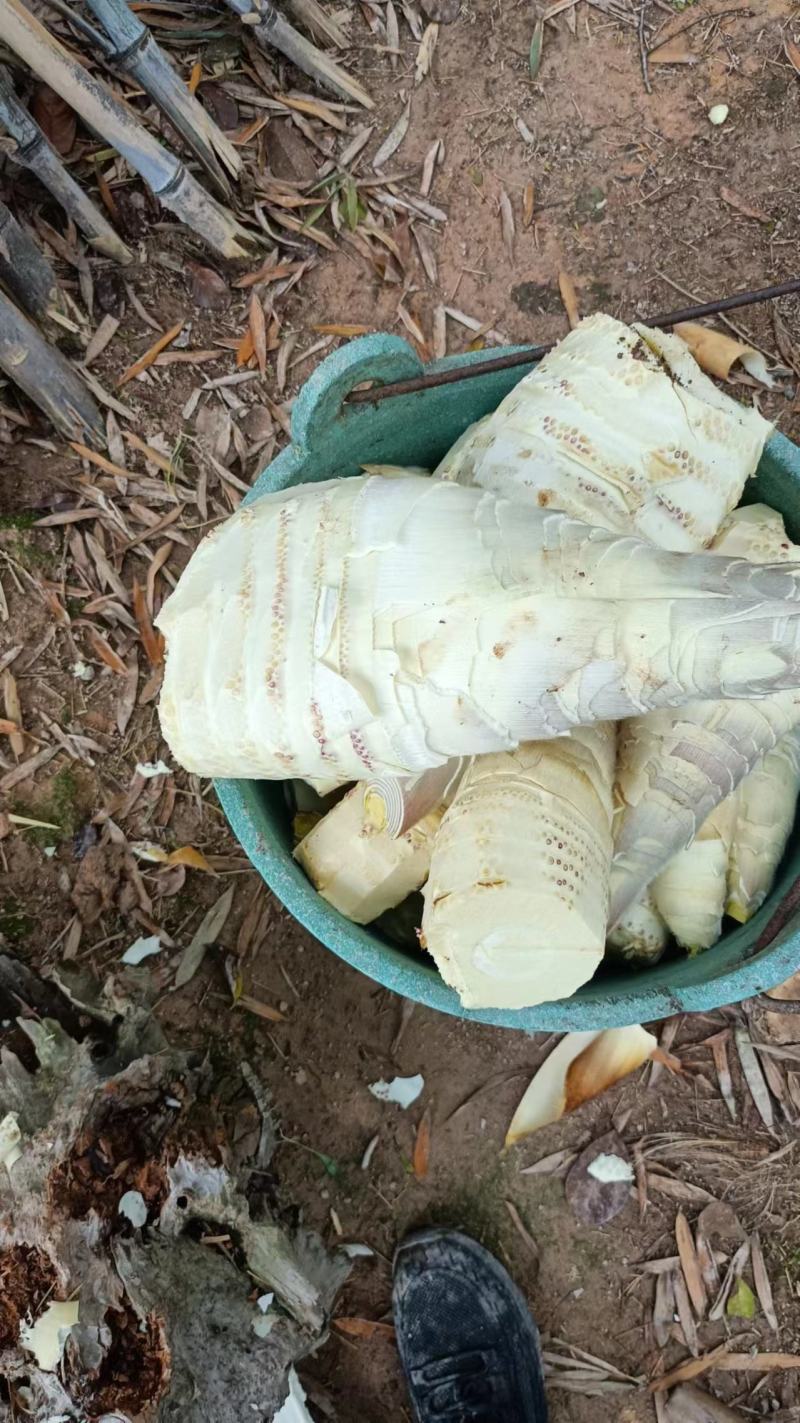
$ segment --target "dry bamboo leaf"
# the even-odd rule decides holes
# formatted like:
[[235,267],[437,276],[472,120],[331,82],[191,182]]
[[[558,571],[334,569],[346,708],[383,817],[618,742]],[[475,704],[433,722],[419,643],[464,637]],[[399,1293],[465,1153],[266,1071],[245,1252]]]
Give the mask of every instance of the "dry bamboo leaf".
[[691,1302],[699,1320],[703,1320],[707,1307],[707,1299],[694,1241],[688,1222],[682,1210],[679,1210],[676,1218],[675,1232],[681,1266]]
[[115,673],[123,677],[127,675],[127,669],[125,664],[103,636],[93,627],[89,627],[86,631],[93,650],[98,658]]
[[227,920],[232,905],[235,887],[232,883],[210,909],[204,917],[183,954],[174,978],[174,988],[180,988],[192,979],[202,963],[207,947],[217,940]]
[[278,1023],[286,1021],[285,1015],[277,1010],[246,993],[240,993],[236,999],[234,1006],[251,1012],[269,1022]]
[[535,189],[533,181],[529,181],[525,187],[523,195],[523,226],[528,229],[533,222],[535,197]]
[[691,65],[697,63],[697,57],[690,47],[687,40],[680,35],[667,40],[662,44],[649,51],[647,56],[649,63]]
[[750,1354],[729,1352],[723,1354],[714,1366],[720,1370],[735,1372],[742,1371],[746,1372],[751,1371],[768,1373],[779,1370],[791,1370],[800,1369],[800,1355],[777,1352],[761,1352]]
[[372,161],[372,167],[374,171],[379,171],[399,147],[403,141],[409,128],[411,107],[410,98],[406,103],[401,115],[377,151]]
[[442,146],[441,141],[437,137],[427,151],[423,165],[419,191],[423,197],[428,197],[432,185],[434,173]]
[[[665,1409],[664,1417],[665,1423],[742,1423],[744,1415],[721,1402],[711,1395],[690,1384],[681,1384],[674,1390]],[[653,1397],[656,1404],[661,1396],[658,1392]]]
[[515,223],[511,201],[505,189],[501,189],[499,201],[503,243],[509,256],[513,259],[514,253],[515,231]]
[[266,321],[262,304],[254,290],[251,294],[248,312],[249,326],[253,349],[262,376],[266,374],[267,351],[267,344]]
[[363,1338],[372,1338],[377,1336],[393,1340],[395,1336],[395,1330],[393,1326],[385,1322],[367,1320],[359,1317],[348,1317],[340,1316],[332,1320],[333,1325],[342,1333],[352,1337]]
[[434,53],[438,39],[439,30],[438,23],[432,22],[426,27],[419,45],[415,63],[415,84],[419,85],[430,72]]
[[120,388],[145,370],[155,361],[156,357],[172,343],[183,329],[185,322],[181,319],[159,337],[151,347],[127,369],[117,383],[117,388]]
[[763,1312],[772,1330],[777,1333],[779,1326],[774,1306],[773,1295],[761,1245],[759,1233],[755,1231],[751,1238],[751,1260],[756,1291]]
[[166,863],[170,866],[180,865],[200,870],[216,877],[216,872],[201,851],[191,846],[183,846],[169,853],[166,857]]
[[686,1345],[694,1358],[699,1357],[700,1349],[697,1331],[686,1283],[682,1271],[676,1271],[673,1276],[673,1286],[678,1317]]
[[513,1224],[538,1266],[540,1254],[537,1244],[525,1225],[516,1206],[513,1201],[506,1199],[505,1204]]
[[728,1060],[727,1045],[731,1032],[727,1029],[707,1040],[707,1045],[711,1046],[721,1094],[732,1121],[737,1122],[737,1109]]
[[68,103],[45,82],[41,81],[36,83],[29,105],[31,114],[41,128],[50,144],[62,158],[67,156],[74,146],[77,132],[77,115]]
[[[697,1259],[701,1274],[707,1293],[714,1300],[719,1292],[721,1282],[714,1252],[707,1235],[703,1219],[705,1212],[701,1212],[696,1226],[695,1237],[695,1244]],[[706,1207],[706,1211],[715,1209]]]
[[438,360],[445,357],[447,352],[446,313],[444,305],[440,303],[434,308],[432,345],[434,357]]
[[670,1340],[675,1311],[674,1278],[672,1271],[668,1270],[658,1274],[656,1280],[655,1295],[652,1322],[654,1338],[659,1348],[665,1348]]
[[649,1171],[647,1177],[647,1185],[650,1190],[654,1190],[674,1200],[685,1204],[694,1205],[714,1204],[715,1198],[703,1188],[675,1178],[663,1176]]
[[353,324],[324,323],[315,325],[310,328],[317,333],[350,339],[366,334],[373,328],[365,325]]
[[774,1127],[774,1116],[771,1098],[749,1034],[745,1028],[736,1028],[734,1035],[742,1071],[752,1098],[759,1114],[767,1129],[772,1131]]
[[136,703],[136,699],[138,684],[138,665],[135,650],[130,654],[126,671],[125,682],[116,705],[116,718],[117,728],[121,737],[124,737],[131,716]]
[[505,1141],[506,1148],[598,1095],[647,1061],[657,1045],[655,1038],[639,1026],[601,1031],[567,1034],[552,1051],[530,1083],[512,1119]]
[[678,1383],[686,1382],[707,1372],[711,1369],[719,1366],[719,1362],[727,1353],[727,1344],[721,1344],[703,1356],[687,1361],[654,1380],[648,1385],[651,1393],[662,1392],[670,1389]]
[[577,292],[572,278],[564,271],[559,271],[558,278],[560,295],[567,315],[570,327],[574,329],[578,324],[580,320]]
[[24,737],[21,730],[22,724],[22,716],[21,707],[16,680],[11,671],[7,669],[3,675],[3,686],[4,704],[6,715],[9,721],[17,729],[8,732],[11,749],[14,756],[17,761],[24,754],[25,746]]
[[546,1156],[530,1166],[521,1169],[520,1174],[527,1175],[549,1175],[564,1174],[576,1159],[578,1153],[570,1148],[566,1148]]
[[790,63],[797,73],[800,73],[800,45],[792,38],[787,35],[784,42],[784,47],[786,55]]
[[723,1318],[730,1293],[735,1281],[740,1278],[749,1258],[750,1248],[749,1240],[746,1240],[737,1250],[729,1262],[723,1282],[718,1295],[709,1312],[709,1319],[715,1322]]
[[418,1126],[413,1150],[412,1161],[414,1176],[418,1181],[422,1181],[427,1177],[429,1168],[431,1141],[431,1109],[429,1105],[425,1110]]
[[769,223],[772,218],[762,210],[751,205],[733,190],[723,185],[720,189],[720,196],[726,204],[744,216],[763,223]]
[[162,634],[153,628],[147,608],[145,594],[138,581],[134,580],[132,595],[134,616],[136,620],[142,645],[151,667],[156,668],[160,667],[163,662],[164,654],[164,639]]
[[120,324],[119,320],[111,314],[104,315],[89,342],[84,353],[83,362],[87,366],[99,357],[108,345],[118,329]]
[[737,362],[752,376],[769,388],[773,388],[775,383],[767,368],[765,358],[761,352],[729,335],[712,329],[695,322],[683,322],[672,328],[684,341],[702,369],[720,379],[728,380],[732,369]]
[[644,1222],[649,1202],[647,1187],[647,1175],[641,1143],[636,1141],[632,1147],[639,1214],[640,1221]]

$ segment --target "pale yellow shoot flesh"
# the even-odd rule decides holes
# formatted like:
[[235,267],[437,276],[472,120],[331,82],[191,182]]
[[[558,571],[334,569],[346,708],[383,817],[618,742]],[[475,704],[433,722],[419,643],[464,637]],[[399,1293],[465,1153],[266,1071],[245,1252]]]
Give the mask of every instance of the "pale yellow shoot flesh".
[[727,896],[728,861],[736,817],[737,791],[716,807],[706,819],[691,844],[672,858],[653,884],[653,897],[657,908],[678,943],[692,954],[712,946],[720,936]]
[[514,751],[479,757],[467,771],[435,839],[425,898],[422,939],[446,982],[456,989],[465,1007],[521,1008],[572,994],[592,977],[604,954],[611,847],[611,795],[615,748],[615,729],[607,724],[577,729],[569,738],[525,744]]
[[770,891],[794,823],[800,786],[800,732],[795,731],[780,741],[747,776],[739,788],[738,805],[729,858],[727,914],[742,923],[747,922],[763,903]]
[[667,926],[654,901],[651,891],[647,889],[625,912],[608,935],[607,944],[607,955],[611,958],[643,966],[658,962],[666,949],[669,937]]
[[367,822],[364,811],[364,784],[355,786],[304,838],[295,849],[294,855],[321,896],[344,916],[359,924],[369,923],[385,911],[398,905],[423,884],[428,874],[433,837],[441,819],[441,811],[432,812],[404,835],[394,839],[384,831],[377,831]]

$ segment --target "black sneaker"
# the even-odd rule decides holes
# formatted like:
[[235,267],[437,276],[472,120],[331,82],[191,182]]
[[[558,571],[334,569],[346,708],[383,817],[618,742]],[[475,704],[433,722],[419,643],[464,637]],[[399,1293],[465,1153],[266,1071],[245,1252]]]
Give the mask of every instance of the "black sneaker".
[[457,1232],[430,1228],[409,1236],[399,1245],[394,1262],[393,1308],[398,1347],[418,1423],[547,1423],[539,1334],[522,1295],[500,1263],[476,1241]]

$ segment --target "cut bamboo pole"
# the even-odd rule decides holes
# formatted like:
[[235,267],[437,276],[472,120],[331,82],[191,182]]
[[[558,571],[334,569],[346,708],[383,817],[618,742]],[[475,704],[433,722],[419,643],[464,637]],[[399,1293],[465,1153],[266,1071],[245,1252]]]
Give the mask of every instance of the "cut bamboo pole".
[[84,384],[63,355],[47,343],[37,329],[4,293],[0,292],[0,369],[40,408],[67,439],[95,446],[104,443],[104,424],[99,410]]
[[237,221],[231,212],[209,195],[172,152],[161,145],[136,119],[131,109],[116,97],[104,82],[89,73],[23,5],[21,0],[0,0],[0,37],[40,77],[62,96],[93,130],[113,145],[142,177],[162,203],[225,257],[243,256],[252,237]]
[[357,102],[367,109],[374,109],[374,102],[366,90],[337,63],[293,28],[277,10],[271,0],[258,0],[257,6],[249,0],[226,0],[229,6],[252,30],[253,36],[261,47],[277,49],[306,74],[343,99]]
[[[133,255],[95,205],[70,174],[36,122],[17,97],[8,71],[0,65],[0,121],[17,145],[10,155],[15,162],[33,172],[42,184],[60,204],[94,249],[123,264],[133,261]],[[0,35],[4,29],[0,22]]]
[[41,318],[46,317],[49,309],[58,303],[57,281],[52,268],[43,253],[5,205],[0,202],[0,279],[16,299],[31,315]]
[[225,171],[235,178],[241,173],[242,159],[237,150],[190,91],[151,33],[123,0],[87,0],[89,7],[108,33],[113,47],[107,55],[108,62],[119,71],[130,73],[171,122],[204,169],[219,197],[230,200],[231,190]]

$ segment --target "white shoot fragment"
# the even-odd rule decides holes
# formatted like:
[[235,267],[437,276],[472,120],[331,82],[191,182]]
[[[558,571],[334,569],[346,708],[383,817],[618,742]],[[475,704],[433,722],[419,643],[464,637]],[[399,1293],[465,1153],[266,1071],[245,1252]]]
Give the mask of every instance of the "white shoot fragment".
[[162,775],[167,775],[171,774],[171,768],[166,765],[161,758],[156,762],[143,763],[139,762],[136,766],[136,773],[144,779],[150,779]]
[[348,1259],[366,1258],[370,1258],[374,1257],[375,1252],[365,1244],[359,1243],[347,1243],[339,1246],[340,1251],[346,1255]]
[[729,114],[729,106],[725,104],[716,104],[711,107],[708,112],[709,121],[715,126],[720,126],[725,122]]
[[420,1095],[424,1086],[424,1079],[422,1075],[418,1074],[409,1078],[396,1077],[390,1081],[379,1080],[369,1085],[369,1091],[380,1101],[395,1104],[406,1110]]
[[252,1321],[252,1326],[253,1332],[259,1339],[266,1339],[271,1333],[275,1323],[275,1317],[270,1315],[261,1314],[254,1317]]
[[311,1415],[306,1406],[306,1395],[295,1371],[292,1367],[289,1372],[289,1394],[285,1403],[275,1416],[274,1423],[314,1423]]
[[369,1169],[373,1157],[379,1143],[379,1136],[375,1134],[368,1144],[364,1152],[361,1162],[361,1168],[364,1172]]
[[78,680],[87,681],[93,680],[94,674],[94,669],[82,660],[78,660],[72,664],[71,670],[73,677]]
[[65,1302],[50,1302],[33,1325],[23,1324],[20,1329],[19,1342],[23,1348],[34,1355],[39,1368],[44,1371],[52,1372],[56,1370],[63,1354],[69,1332],[79,1319],[79,1305],[77,1300]]
[[16,1114],[10,1112],[0,1122],[0,1163],[10,1173],[12,1166],[23,1155],[20,1147],[21,1133]]
[[587,1174],[604,1184],[619,1182],[632,1181],[634,1174],[630,1163],[624,1159],[614,1154],[603,1153],[596,1157],[587,1167]]
[[130,945],[121,958],[121,962],[128,965],[138,965],[147,957],[160,953],[162,948],[159,936],[139,937]]
[[141,1192],[134,1190],[125,1192],[120,1201],[118,1207],[118,1212],[129,1220],[134,1227],[140,1228],[145,1225],[148,1215],[148,1207]]
[[258,1298],[257,1305],[263,1314],[266,1314],[274,1301],[274,1292],[267,1292]]

